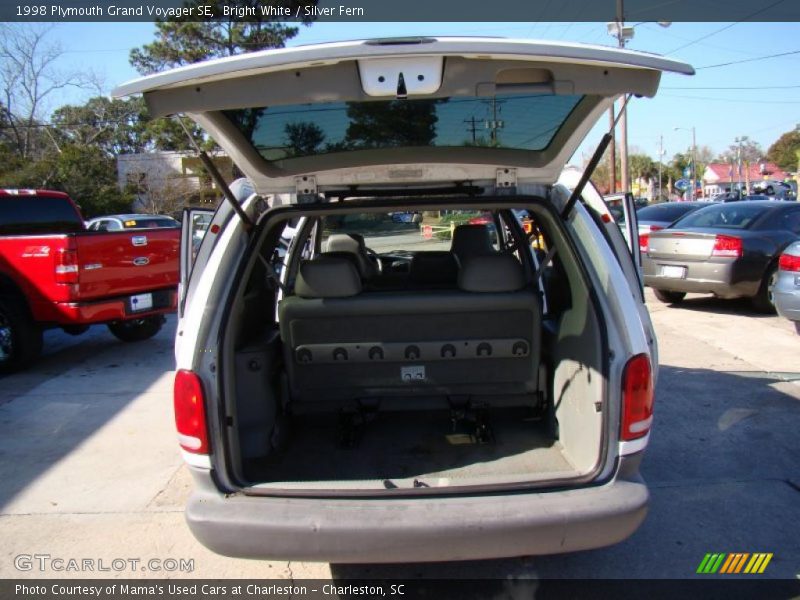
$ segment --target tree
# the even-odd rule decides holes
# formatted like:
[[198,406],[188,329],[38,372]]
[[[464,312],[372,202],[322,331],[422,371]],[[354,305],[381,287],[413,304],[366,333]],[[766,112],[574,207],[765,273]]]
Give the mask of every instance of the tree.
[[37,155],[53,139],[45,121],[49,101],[56,93],[68,87],[88,87],[96,82],[92,76],[81,72],[63,72],[57,69],[55,64],[62,54],[59,44],[46,42],[46,36],[52,27],[48,27],[14,24],[0,24],[0,85],[2,89],[2,104],[8,129],[5,137],[17,154],[24,159]]
[[800,151],[800,124],[798,124],[794,130],[782,134],[769,148],[767,154],[767,159],[777,165],[782,169],[788,171],[795,171],[798,167],[797,151]]
[[764,152],[759,143],[751,139],[747,136],[740,137],[740,143],[735,143],[730,145],[727,150],[722,153],[718,159],[718,162],[734,163],[740,160],[743,162],[755,163],[764,157]]
[[[234,16],[203,21],[173,20],[156,22],[156,40],[139,48],[133,49],[130,54],[130,64],[144,75],[168,68],[202,61],[208,59],[228,56],[265,49],[284,47],[286,41],[297,35],[299,28],[275,21],[273,17],[262,17],[262,8],[278,4],[265,0],[240,0],[236,5],[239,9],[252,8],[254,16],[247,16],[245,21]],[[190,0],[185,6],[210,6],[215,15],[223,15],[223,6],[230,4],[225,0]],[[280,6],[288,6],[294,15],[298,6],[316,5],[318,0],[293,0],[289,2],[280,2]],[[306,25],[311,20],[305,19]]]
[[325,135],[321,128],[312,122],[300,122],[296,123],[286,123],[284,130],[287,140],[287,145],[290,149],[291,155],[302,156],[306,156],[314,154],[323,143],[325,139]]
[[412,102],[405,100],[392,100],[381,102],[349,102],[347,112],[350,121],[345,135],[344,146],[350,149],[362,149],[407,146],[430,146],[436,136],[436,125],[438,121],[435,106],[443,100],[416,100]]
[[146,151],[148,144],[148,138],[146,134],[146,110],[142,98],[133,98],[122,100],[100,96],[90,99],[82,106],[69,105],[63,106],[53,112],[51,119],[54,128],[64,140],[77,145],[92,145],[99,148],[108,156]]

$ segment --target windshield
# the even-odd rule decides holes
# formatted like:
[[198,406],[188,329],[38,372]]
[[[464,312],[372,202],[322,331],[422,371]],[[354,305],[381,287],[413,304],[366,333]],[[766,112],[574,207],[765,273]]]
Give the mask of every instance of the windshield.
[[546,148],[577,104],[584,98],[580,95],[503,95],[489,98],[459,98],[386,100],[362,102],[339,102],[267,107],[224,111],[226,115],[265,159],[270,160],[369,149],[412,147],[461,147],[465,146],[520,149],[538,151]]
[[768,207],[764,206],[738,202],[709,207],[690,213],[672,224],[670,228],[712,228],[735,229],[747,229],[757,219],[766,212]]

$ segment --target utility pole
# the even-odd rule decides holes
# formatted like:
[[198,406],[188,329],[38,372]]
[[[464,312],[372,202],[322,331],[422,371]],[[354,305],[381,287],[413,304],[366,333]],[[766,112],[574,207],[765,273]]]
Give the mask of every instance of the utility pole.
[[696,149],[696,130],[695,126],[692,126],[692,190],[691,199],[696,201],[697,197],[696,182],[697,176]]
[[[627,131],[627,110],[623,99],[620,120],[620,154],[621,170],[622,192],[629,192],[628,148]],[[620,48],[624,48],[627,39],[633,37],[633,27],[624,28],[624,7],[623,0],[616,0],[616,22],[609,25],[609,33],[616,37]]]
[[663,146],[663,135],[660,135],[659,138],[658,163],[658,198],[660,202],[662,195],[662,161],[664,153]]
[[476,119],[473,115],[470,119],[466,119],[462,122],[469,124],[467,129],[471,134],[472,142],[474,146],[476,143],[476,132],[477,130]]
[[485,126],[490,132],[490,139],[493,146],[497,146],[498,136],[498,129],[502,129],[504,127],[504,123],[502,120],[498,120],[498,106],[506,101],[498,101],[495,96],[485,102],[491,102],[492,119],[485,121]]
[[609,169],[610,177],[610,193],[615,193],[617,181],[616,178],[616,164],[615,117],[615,106],[613,102],[609,109],[609,116],[611,139],[609,147],[609,153],[610,165]]

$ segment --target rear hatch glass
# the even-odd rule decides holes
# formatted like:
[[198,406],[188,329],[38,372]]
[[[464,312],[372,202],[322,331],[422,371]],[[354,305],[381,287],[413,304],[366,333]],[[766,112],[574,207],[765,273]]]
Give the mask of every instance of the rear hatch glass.
[[548,146],[563,123],[584,96],[580,95],[549,96],[538,94],[500,95],[490,98],[451,97],[434,99],[379,100],[364,102],[344,102],[264,107],[224,111],[226,115],[265,159],[272,160],[354,150],[407,147],[451,147],[468,146],[533,150],[543,150]]

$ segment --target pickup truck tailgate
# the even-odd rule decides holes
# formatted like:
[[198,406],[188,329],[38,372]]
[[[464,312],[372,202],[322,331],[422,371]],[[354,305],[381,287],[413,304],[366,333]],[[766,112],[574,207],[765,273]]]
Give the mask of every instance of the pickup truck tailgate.
[[75,236],[79,269],[78,300],[83,301],[106,297],[127,295],[177,286],[179,262],[180,230],[176,228],[94,233],[83,233]]

